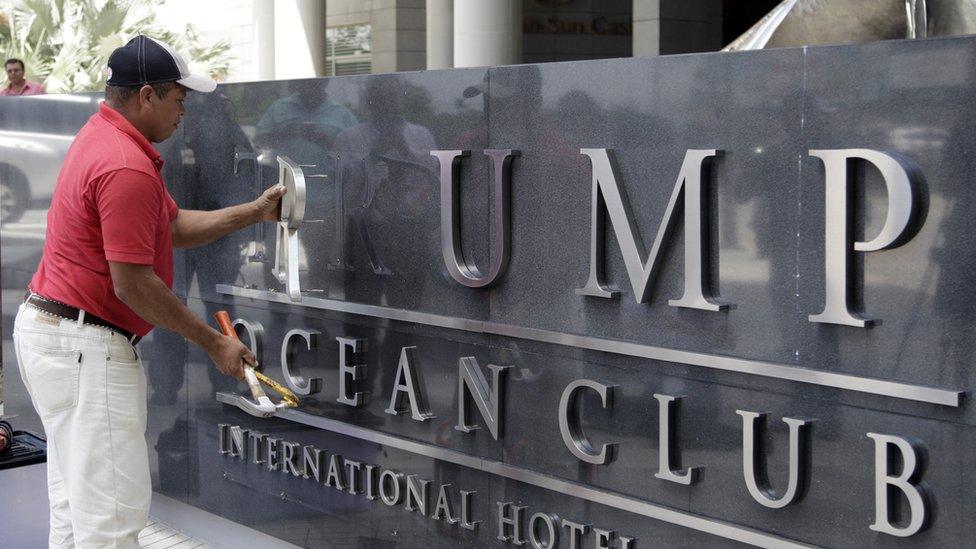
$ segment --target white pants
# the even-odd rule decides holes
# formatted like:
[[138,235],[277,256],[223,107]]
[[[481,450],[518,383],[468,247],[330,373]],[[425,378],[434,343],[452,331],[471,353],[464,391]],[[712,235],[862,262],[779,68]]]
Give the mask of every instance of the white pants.
[[135,349],[122,335],[110,330],[56,317],[22,304],[16,318],[13,337],[22,378],[47,434],[48,453],[47,466],[50,507],[49,547],[136,548],[138,533],[146,526],[151,496],[146,431],[146,377]]

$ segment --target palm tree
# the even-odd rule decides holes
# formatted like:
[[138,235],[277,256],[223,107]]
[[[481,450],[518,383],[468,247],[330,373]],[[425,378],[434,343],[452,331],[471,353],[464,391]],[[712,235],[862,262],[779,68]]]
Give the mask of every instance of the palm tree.
[[64,93],[103,90],[107,76],[105,68],[110,53],[138,34],[146,34],[167,43],[188,57],[191,70],[208,74],[219,80],[226,77],[230,65],[229,44],[223,41],[207,46],[201,44],[197,31],[189,24],[180,34],[164,28],[156,20],[155,10],[161,2],[148,0],[0,0],[0,50],[8,56],[23,59],[34,78],[41,79],[50,93]]

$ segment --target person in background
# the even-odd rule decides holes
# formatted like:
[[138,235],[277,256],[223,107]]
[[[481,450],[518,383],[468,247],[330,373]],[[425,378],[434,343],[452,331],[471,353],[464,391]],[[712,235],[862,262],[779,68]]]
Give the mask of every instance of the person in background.
[[261,147],[271,147],[300,162],[314,163],[331,150],[336,136],[345,129],[357,124],[357,119],[346,106],[332,99],[327,92],[328,81],[310,80],[289,83],[290,94],[273,102],[262,116],[255,129],[255,144]]
[[0,96],[22,96],[43,95],[47,92],[42,84],[25,79],[25,64],[21,59],[11,58],[5,62],[5,68],[8,79],[8,85],[0,90]]

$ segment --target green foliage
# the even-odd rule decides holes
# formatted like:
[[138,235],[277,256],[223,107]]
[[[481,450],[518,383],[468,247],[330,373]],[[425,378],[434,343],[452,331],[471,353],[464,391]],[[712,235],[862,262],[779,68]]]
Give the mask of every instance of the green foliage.
[[0,0],[0,50],[6,58],[15,57],[25,61],[30,79],[41,80],[50,93],[101,91],[107,78],[107,61],[110,53],[138,34],[145,34],[168,44],[185,56],[192,71],[210,75],[219,80],[226,77],[230,65],[229,44],[223,41],[210,45],[203,45],[195,28],[188,24],[181,34],[164,28],[156,20],[155,9],[163,2],[148,0]]

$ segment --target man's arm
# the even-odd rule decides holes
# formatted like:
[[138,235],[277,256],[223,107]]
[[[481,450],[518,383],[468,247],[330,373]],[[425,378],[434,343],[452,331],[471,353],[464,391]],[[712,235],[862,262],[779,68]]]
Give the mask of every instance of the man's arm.
[[221,372],[239,379],[243,379],[243,361],[255,365],[255,358],[248,348],[236,338],[225,336],[209,326],[187,308],[155,273],[152,266],[109,261],[109,265],[116,296],[142,318],[148,322],[176,332],[198,345],[205,350]]
[[212,211],[180,210],[176,218],[171,224],[171,230],[174,248],[193,248],[208,244],[228,234],[260,221],[277,221],[280,201],[285,192],[284,185],[276,185],[266,190],[256,201]]

